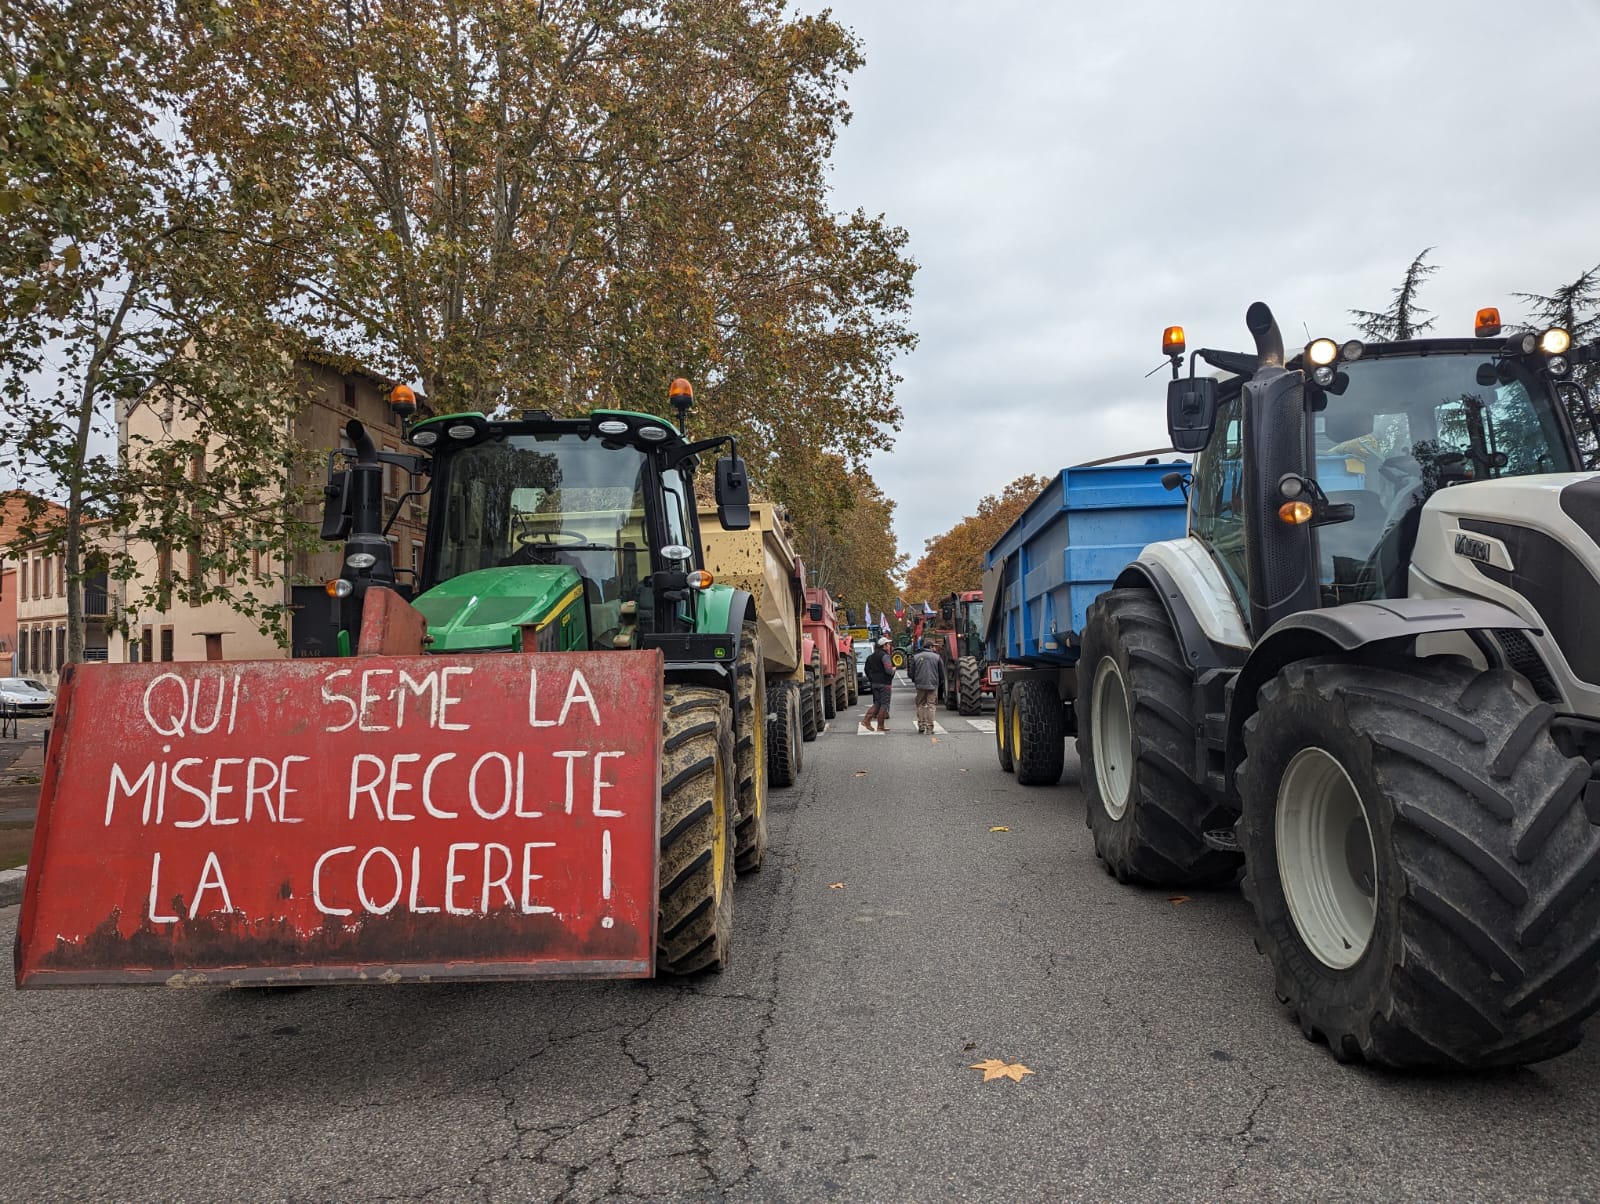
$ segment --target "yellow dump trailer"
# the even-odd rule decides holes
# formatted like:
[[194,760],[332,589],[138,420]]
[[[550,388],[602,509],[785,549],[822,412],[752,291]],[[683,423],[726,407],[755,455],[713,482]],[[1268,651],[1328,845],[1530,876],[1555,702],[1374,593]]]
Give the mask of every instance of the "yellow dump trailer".
[[821,726],[809,712],[815,706],[814,691],[807,691],[803,648],[804,566],[785,533],[775,503],[757,500],[750,505],[751,525],[747,530],[725,531],[715,520],[715,506],[701,507],[704,566],[719,582],[750,592],[756,603],[761,670],[764,675],[768,774],[771,785],[790,786],[800,771],[805,730]]

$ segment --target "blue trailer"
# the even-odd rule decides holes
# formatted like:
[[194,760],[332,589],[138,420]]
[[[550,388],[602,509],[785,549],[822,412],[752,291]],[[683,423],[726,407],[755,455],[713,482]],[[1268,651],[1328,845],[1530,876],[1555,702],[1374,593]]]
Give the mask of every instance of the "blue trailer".
[[[1187,462],[1179,461],[1081,466],[1063,469],[986,554],[983,585],[987,608],[985,640],[988,664],[1001,667],[997,690],[996,739],[1001,767],[1028,784],[1060,778],[1066,738],[1075,733],[1076,667],[1087,608],[1150,543],[1183,537],[1186,532],[1186,501],[1178,485],[1187,479]],[[1020,687],[1036,702],[1023,709],[1011,704]],[[1049,707],[1036,704],[1052,692],[1056,702]]]

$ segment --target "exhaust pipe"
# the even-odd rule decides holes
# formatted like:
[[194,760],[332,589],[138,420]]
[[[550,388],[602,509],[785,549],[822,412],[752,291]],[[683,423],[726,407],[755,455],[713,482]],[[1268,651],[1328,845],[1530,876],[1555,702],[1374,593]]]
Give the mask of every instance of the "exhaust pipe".
[[1284,347],[1281,334],[1269,307],[1263,301],[1250,304],[1246,316],[1246,323],[1256,342],[1258,361],[1258,368],[1273,367],[1282,368],[1285,360]]

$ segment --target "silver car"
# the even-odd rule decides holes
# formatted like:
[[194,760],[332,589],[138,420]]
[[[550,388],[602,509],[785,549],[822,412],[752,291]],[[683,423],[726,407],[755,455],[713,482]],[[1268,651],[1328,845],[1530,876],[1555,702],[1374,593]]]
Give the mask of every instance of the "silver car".
[[0,712],[11,713],[23,716],[46,716],[54,714],[55,695],[40,682],[34,679],[21,677],[0,678]]

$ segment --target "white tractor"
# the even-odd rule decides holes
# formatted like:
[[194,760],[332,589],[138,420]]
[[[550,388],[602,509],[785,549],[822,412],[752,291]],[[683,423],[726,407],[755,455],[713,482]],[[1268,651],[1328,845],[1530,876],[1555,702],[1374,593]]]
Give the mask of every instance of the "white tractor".
[[[1477,337],[1343,345],[1319,338],[1288,360],[1269,308],[1257,302],[1246,315],[1256,354],[1196,350],[1184,377],[1182,331],[1170,329],[1169,428],[1175,449],[1197,454],[1189,477],[1168,476],[1189,491],[1188,537],[1149,545],[1089,610],[1078,663],[1077,738],[1096,852],[1119,879],[1169,887],[1228,881],[1239,873],[1281,999],[1338,1058],[1395,1066],[1475,1067],[1526,1064],[1569,1050],[1600,1003],[1600,627],[1600,562],[1600,473],[1582,471],[1594,448],[1593,411],[1573,375],[1600,356],[1559,329],[1502,334],[1494,311],[1481,311]],[[1195,377],[1197,356],[1222,373]]]

